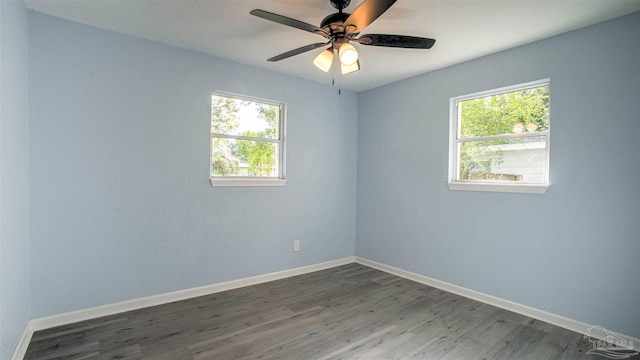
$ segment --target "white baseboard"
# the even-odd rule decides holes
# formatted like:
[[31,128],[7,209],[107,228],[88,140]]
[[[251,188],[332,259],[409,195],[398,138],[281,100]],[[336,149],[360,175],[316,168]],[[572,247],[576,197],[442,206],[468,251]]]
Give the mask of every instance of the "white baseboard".
[[261,275],[193,288],[135,299],[54,315],[30,320],[11,360],[22,360],[34,332],[45,329],[91,319],[173,302],[253,285],[318,271],[355,262],[355,257],[347,257],[345,258]]
[[[586,323],[559,315],[500,298],[435,279],[378,262],[360,257],[356,257],[356,262],[379,270],[436,288],[468,298],[542,321],[576,332],[582,334],[595,325]],[[640,344],[640,339],[613,331],[608,332],[634,342],[634,344]]]
[[22,335],[19,340],[15,350],[10,360],[22,360],[25,355],[30,342],[34,331],[31,327],[30,321],[26,326]]
[[[258,284],[331,268],[355,262],[373,268],[462,296],[558,326],[582,334],[593,325],[503,299],[408,271],[361,257],[349,257],[341,259],[267,274],[220,283],[120,302],[30,320],[21,338],[11,359],[16,360],[23,360],[30,341],[34,332],[40,330],[95,318],[168,303]],[[609,332],[640,345],[640,339],[613,331]]]

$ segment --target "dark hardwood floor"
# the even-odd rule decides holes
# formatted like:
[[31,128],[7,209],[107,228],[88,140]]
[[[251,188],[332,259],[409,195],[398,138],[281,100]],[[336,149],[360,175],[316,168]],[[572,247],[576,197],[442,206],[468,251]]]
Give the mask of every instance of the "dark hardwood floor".
[[354,263],[326,270],[262,284],[35,332],[24,359],[290,359],[294,360],[357,359],[601,359],[595,355],[585,355],[592,345],[580,334]]

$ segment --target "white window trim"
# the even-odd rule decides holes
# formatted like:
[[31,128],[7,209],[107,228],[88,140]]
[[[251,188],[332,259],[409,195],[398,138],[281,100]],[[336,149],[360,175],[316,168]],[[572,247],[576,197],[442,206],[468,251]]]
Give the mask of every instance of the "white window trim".
[[[211,142],[214,136],[210,133],[209,159],[210,171],[210,183],[212,187],[261,187],[284,186],[287,181],[285,175],[286,145],[286,128],[285,124],[286,120],[286,105],[284,102],[259,98],[222,91],[214,91],[210,94],[224,97],[228,97],[277,106],[280,108],[279,120],[279,140],[267,139],[263,141],[278,143],[280,150],[278,156],[279,165],[278,170],[278,177],[260,177],[238,176],[215,176],[211,175]],[[219,134],[217,137],[232,138],[239,138],[232,136],[227,136]]]
[[457,181],[455,182],[449,182],[447,187],[451,190],[473,191],[486,192],[500,192],[515,193],[538,194],[544,194],[547,192],[549,185],[533,184],[506,184],[498,183],[476,182],[465,182]]
[[550,135],[551,121],[549,121],[549,129],[545,132],[539,134],[546,137],[546,154],[545,179],[544,183],[530,183],[522,182],[514,183],[500,182],[466,181],[456,180],[459,169],[458,156],[458,141],[457,136],[458,132],[459,116],[457,109],[457,103],[466,100],[509,92],[546,85],[550,87],[550,78],[538,80],[504,87],[450,98],[450,129],[449,152],[449,173],[447,185],[450,190],[493,192],[524,193],[529,194],[545,194],[550,186],[549,177],[550,143]]
[[256,178],[244,177],[224,177],[226,178],[218,177],[214,178],[212,175],[211,180],[211,185],[214,187],[248,187],[271,186],[284,186],[287,181],[286,179],[271,177]]

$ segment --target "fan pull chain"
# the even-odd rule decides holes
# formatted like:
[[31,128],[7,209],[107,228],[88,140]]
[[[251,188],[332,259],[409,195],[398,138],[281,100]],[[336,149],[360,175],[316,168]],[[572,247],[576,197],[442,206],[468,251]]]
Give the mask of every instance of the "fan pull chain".
[[[339,65],[337,65],[339,61],[333,61],[332,68],[332,86],[335,86],[335,82],[337,67]],[[338,94],[341,95],[341,77],[339,72],[338,75]]]
[[338,74],[338,94],[340,97],[341,93],[341,83],[342,75],[342,71],[339,71]]
[[335,60],[334,63],[332,67],[332,87],[335,86],[335,73],[336,71]]

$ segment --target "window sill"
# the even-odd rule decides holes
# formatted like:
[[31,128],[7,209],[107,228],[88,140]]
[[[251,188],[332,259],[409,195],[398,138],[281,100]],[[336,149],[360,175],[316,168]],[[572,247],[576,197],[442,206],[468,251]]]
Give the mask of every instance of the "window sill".
[[491,192],[504,192],[515,193],[538,194],[545,194],[549,186],[548,184],[505,184],[474,182],[449,182],[448,186],[450,190],[474,191]]
[[252,187],[275,186],[284,186],[286,183],[286,179],[276,178],[215,178],[211,177],[210,180],[212,187]]

